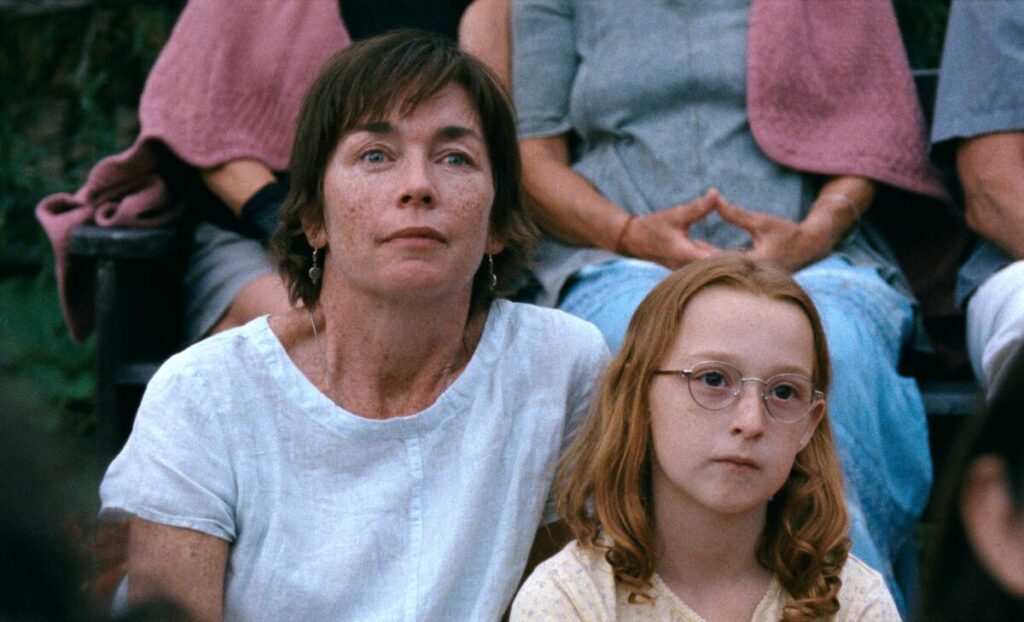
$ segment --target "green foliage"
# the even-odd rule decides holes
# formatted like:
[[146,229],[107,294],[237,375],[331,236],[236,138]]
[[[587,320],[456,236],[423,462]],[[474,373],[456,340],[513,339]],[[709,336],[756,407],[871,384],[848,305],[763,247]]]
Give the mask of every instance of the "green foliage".
[[179,0],[103,4],[98,7],[62,11],[38,16],[0,16],[0,107],[0,373],[22,380],[46,407],[47,419],[38,423],[46,429],[82,436],[90,435],[94,426],[93,343],[75,344],[69,338],[58,305],[49,246],[32,213],[40,198],[55,192],[75,192],[96,160],[128,147],[137,131],[135,112],[144,81],[172,27],[183,2]]
[[93,426],[94,391],[92,374],[93,350],[91,341],[84,347],[71,342],[55,298],[55,283],[51,271],[44,271],[34,278],[9,278],[0,280],[0,372],[31,384],[34,397],[48,405],[48,418],[37,422],[40,426],[51,431],[63,430],[77,435],[89,434]]
[[42,196],[59,191],[73,191],[82,183],[93,162],[128,146],[136,130],[135,110],[145,78],[173,24],[180,2],[108,4],[99,8],[68,10],[40,16],[4,17],[0,23],[0,92],[18,95],[0,100],[0,264],[37,268],[49,251],[31,213]]

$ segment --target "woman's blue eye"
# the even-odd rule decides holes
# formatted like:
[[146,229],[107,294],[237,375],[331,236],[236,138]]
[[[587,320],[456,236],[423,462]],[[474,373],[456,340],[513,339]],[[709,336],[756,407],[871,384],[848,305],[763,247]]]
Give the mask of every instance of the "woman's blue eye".
[[449,165],[456,166],[463,166],[469,163],[468,158],[464,154],[458,153],[449,153],[444,156],[444,162]]
[[381,163],[386,160],[386,156],[382,151],[378,150],[373,150],[365,152],[362,156],[362,159],[367,162],[372,163]]

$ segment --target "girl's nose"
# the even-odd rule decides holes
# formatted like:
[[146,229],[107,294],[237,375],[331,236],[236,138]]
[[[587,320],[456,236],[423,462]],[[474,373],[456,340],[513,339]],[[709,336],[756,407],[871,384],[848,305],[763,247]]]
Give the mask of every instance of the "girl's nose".
[[762,398],[763,387],[757,382],[745,382],[740,393],[732,407],[731,433],[751,437],[760,436],[764,431],[766,418],[770,416]]

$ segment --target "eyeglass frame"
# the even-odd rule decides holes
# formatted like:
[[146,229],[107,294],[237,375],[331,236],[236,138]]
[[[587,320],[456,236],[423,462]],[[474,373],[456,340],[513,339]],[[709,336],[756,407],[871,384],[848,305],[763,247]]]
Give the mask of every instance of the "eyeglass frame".
[[[756,381],[765,386],[760,393],[761,401],[770,417],[774,420],[784,424],[793,424],[804,420],[812,411],[816,403],[825,400],[825,393],[821,390],[814,387],[813,379],[798,373],[783,373],[772,376],[766,380],[756,377],[745,377],[740,370],[733,365],[719,361],[709,360],[696,363],[690,369],[676,370],[653,370],[652,375],[670,375],[685,378],[688,392],[695,403],[702,408],[714,412],[724,410],[737,402],[747,381]],[[730,401],[719,408],[710,408],[701,403],[694,395],[690,382],[695,369],[705,364],[716,364],[734,369],[739,375],[739,389],[733,394]],[[807,411],[800,417],[792,420],[779,419],[773,412],[767,400],[767,391],[772,380],[786,376],[794,376],[807,380],[812,389],[811,399],[808,403]]]

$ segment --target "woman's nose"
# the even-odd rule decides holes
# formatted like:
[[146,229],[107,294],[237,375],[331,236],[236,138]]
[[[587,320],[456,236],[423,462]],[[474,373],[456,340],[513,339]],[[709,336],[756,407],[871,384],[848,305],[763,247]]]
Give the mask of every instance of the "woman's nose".
[[757,382],[745,382],[740,394],[733,405],[733,415],[731,423],[731,429],[732,433],[751,437],[758,436],[763,433],[766,420],[769,416],[762,395],[763,387]]
[[432,206],[435,202],[434,190],[430,178],[429,164],[425,159],[417,157],[407,157],[403,163],[402,172],[400,203],[404,206]]

